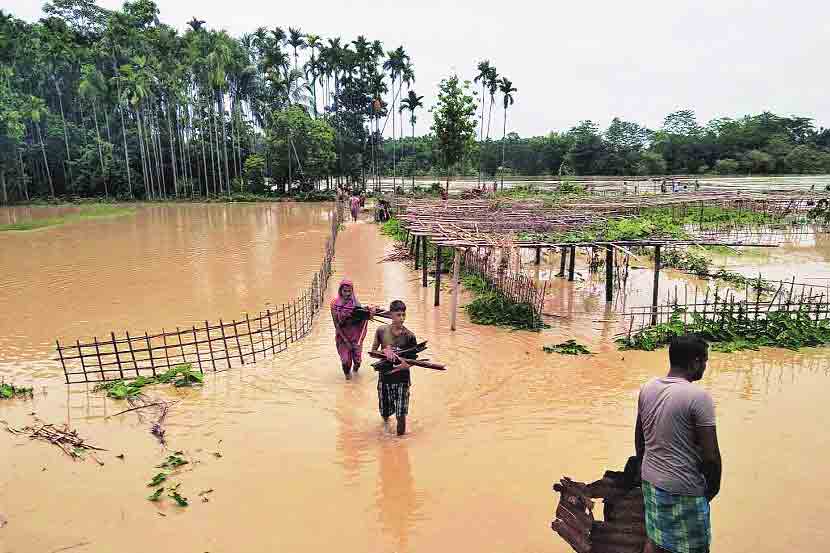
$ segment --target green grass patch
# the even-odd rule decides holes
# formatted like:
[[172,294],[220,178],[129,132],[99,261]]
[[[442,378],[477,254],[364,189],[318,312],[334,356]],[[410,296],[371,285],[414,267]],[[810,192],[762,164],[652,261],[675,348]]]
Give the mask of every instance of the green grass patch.
[[391,218],[380,225],[380,232],[384,235],[389,236],[399,241],[403,242],[406,238],[406,230],[404,229],[400,220],[396,218]]
[[473,323],[477,324],[507,327],[517,330],[539,331],[546,326],[535,313],[532,306],[527,303],[514,303],[498,292],[490,292],[480,295],[464,307]]
[[15,223],[0,225],[0,232],[7,231],[31,231],[89,219],[114,217],[127,215],[135,213],[135,208],[104,204],[83,205],[78,212],[54,217],[41,218]]
[[543,351],[547,353],[556,353],[566,355],[591,355],[592,352],[582,345],[577,343],[575,340],[571,339],[559,344],[542,346]]
[[727,304],[715,320],[707,319],[696,313],[688,313],[692,321],[684,325],[683,318],[684,311],[678,307],[667,322],[646,328],[628,337],[624,337],[617,340],[620,349],[630,349],[651,351],[669,344],[672,337],[686,333],[698,333],[706,340],[713,343],[713,350],[727,353],[745,350],[755,350],[763,346],[798,350],[805,347],[816,347],[830,344],[830,320],[815,320],[810,316],[811,309],[806,307],[798,311],[767,313],[765,318],[749,318],[740,308],[736,312],[733,306]]
[[139,395],[145,386],[157,384],[172,384],[176,387],[188,387],[202,384],[204,378],[202,373],[193,370],[192,365],[188,363],[175,366],[163,373],[154,377],[145,377],[141,376],[131,380],[120,380],[98,384],[93,391],[106,391],[108,397],[121,400]]
[[18,398],[33,398],[33,388],[29,387],[18,387],[13,384],[4,382],[0,382],[0,400]]

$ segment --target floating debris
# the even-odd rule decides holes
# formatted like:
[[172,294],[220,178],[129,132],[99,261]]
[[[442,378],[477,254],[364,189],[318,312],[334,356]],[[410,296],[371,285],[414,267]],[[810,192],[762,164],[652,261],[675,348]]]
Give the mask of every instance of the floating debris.
[[20,429],[13,428],[7,424],[7,430],[14,434],[23,435],[27,435],[29,438],[48,442],[58,447],[74,460],[80,459],[84,459],[84,454],[89,453],[92,458],[100,465],[105,464],[94,455],[93,451],[106,451],[105,449],[97,447],[87,443],[77,434],[77,430],[70,430],[66,425],[61,429],[52,424],[46,424],[38,427],[30,426],[26,426]]
[[577,343],[575,340],[571,339],[559,344],[542,346],[543,351],[547,353],[555,353],[567,355],[592,355],[592,352],[582,345]]

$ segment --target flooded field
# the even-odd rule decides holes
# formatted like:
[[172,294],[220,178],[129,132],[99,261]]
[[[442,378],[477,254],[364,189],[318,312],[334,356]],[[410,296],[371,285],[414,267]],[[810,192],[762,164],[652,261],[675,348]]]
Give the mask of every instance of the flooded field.
[[[692,183],[698,179],[702,191],[717,190],[751,191],[776,190],[780,191],[809,190],[823,191],[830,183],[830,175],[801,175],[742,177],[723,177],[706,175],[698,177],[690,176],[677,176],[679,183]],[[630,194],[634,193],[634,179],[647,179],[647,177],[605,177],[601,176],[591,177],[577,177],[570,177],[575,182],[591,187],[598,193],[605,191],[611,192],[625,190]],[[541,189],[558,187],[559,179],[542,176],[513,176],[504,178],[504,188],[511,188],[519,186],[534,186]],[[474,189],[479,182],[478,177],[450,177],[450,190]],[[415,186],[428,187],[435,182],[441,182],[442,186],[446,186],[446,177],[415,177]],[[641,181],[637,186],[637,191],[642,194],[647,193],[655,193],[659,191],[660,179],[655,177],[653,183],[646,184]],[[399,176],[394,182],[394,187],[402,186],[408,191],[413,182],[410,176],[402,180]],[[391,191],[393,187],[393,179],[384,176],[380,181],[383,189]],[[492,187],[494,179],[489,177],[482,181]],[[500,187],[502,179],[497,179]]]
[[[0,418],[15,428],[38,420],[69,425],[101,448],[102,467],[92,460],[73,462],[56,448],[2,431],[0,440],[0,553],[52,552],[66,548],[79,552],[280,551],[408,552],[451,551],[565,553],[571,549],[549,529],[558,496],[550,488],[564,474],[583,481],[599,478],[605,469],[620,469],[633,451],[635,404],[639,385],[667,370],[667,352],[619,352],[611,342],[617,324],[602,300],[603,288],[589,278],[572,285],[555,278],[547,308],[557,314],[548,330],[535,334],[472,325],[462,312],[456,333],[449,332],[449,294],[440,309],[432,306],[433,288],[421,288],[419,275],[402,263],[376,263],[392,245],[368,222],[349,223],[339,236],[330,296],[341,277],[352,278],[362,302],[382,304],[401,298],[408,304],[407,326],[430,343],[430,358],[449,365],[446,373],[414,369],[408,435],[398,439],[377,414],[376,376],[368,365],[350,382],[344,382],[334,346],[332,321],[323,313],[310,335],[275,358],[251,367],[206,376],[202,389],[152,388],[149,395],[178,400],[166,419],[168,448],[161,448],[138,413],[115,414],[128,407],[82,385],[64,387],[50,349],[55,338],[70,339],[121,329],[141,331],[241,313],[290,298],[318,266],[331,215],[326,205],[246,205],[142,207],[135,216],[76,224],[0,237],[0,377],[35,386],[35,398],[0,403]],[[715,397],[724,467],[723,491],[713,504],[713,551],[764,553],[830,548],[830,507],[820,500],[803,509],[804,497],[820,497],[830,490],[823,473],[830,449],[821,406],[830,392],[830,351],[822,350],[714,353],[702,384]],[[828,242],[805,240],[727,260],[749,273],[768,266],[783,278],[791,277],[798,264],[810,264],[804,276],[830,277]],[[157,465],[174,450],[192,459],[178,480],[191,505],[186,508],[146,501]],[[542,346],[571,338],[586,344],[596,355],[577,358],[542,353]],[[651,272],[636,269],[628,282],[629,302],[647,303]],[[667,271],[666,288],[689,277]],[[539,273],[559,270],[556,258]]]

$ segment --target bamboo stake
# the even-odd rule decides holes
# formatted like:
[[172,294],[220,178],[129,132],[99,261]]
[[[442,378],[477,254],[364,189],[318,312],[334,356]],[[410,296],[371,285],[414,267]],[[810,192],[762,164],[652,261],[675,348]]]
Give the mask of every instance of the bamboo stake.
[[458,303],[459,288],[460,258],[460,251],[456,248],[454,251],[453,269],[452,284],[453,288],[450,315],[450,325],[451,331],[455,331],[456,327]]

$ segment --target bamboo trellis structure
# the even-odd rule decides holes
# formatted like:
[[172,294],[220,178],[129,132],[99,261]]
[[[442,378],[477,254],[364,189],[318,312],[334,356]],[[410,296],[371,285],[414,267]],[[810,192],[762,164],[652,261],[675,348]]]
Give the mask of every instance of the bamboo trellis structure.
[[268,308],[254,316],[244,313],[240,318],[229,321],[221,319],[216,322],[205,321],[182,328],[151,333],[147,332],[137,334],[126,331],[121,336],[112,331],[106,338],[65,344],[56,339],[57,357],[63,368],[67,384],[111,381],[155,375],[177,365],[188,363],[201,372],[225,370],[237,366],[254,363],[281,352],[310,332],[316,315],[324,304],[326,290],[331,273],[336,241],[343,214],[342,205],[336,204],[322,262],[306,289],[294,300],[277,308]]
[[[547,205],[541,200],[467,199],[455,200],[414,200],[396,199],[399,220],[413,241],[417,269],[419,248],[423,253],[425,244],[431,243],[438,248],[446,247],[458,250],[487,249],[508,252],[532,249],[536,251],[536,263],[539,264],[542,250],[559,250],[561,254],[560,276],[565,276],[566,260],[569,254],[568,280],[574,281],[574,260],[577,248],[600,248],[606,251],[606,302],[613,300],[613,263],[615,251],[620,250],[627,254],[631,248],[655,248],[654,306],[657,300],[661,247],[714,245],[731,247],[744,246],[773,247],[756,241],[720,239],[717,235],[697,236],[682,240],[658,236],[637,240],[613,240],[557,241],[544,238],[546,234],[581,230],[610,219],[636,216],[642,209],[669,206],[677,215],[707,206],[719,206],[770,213],[782,218],[809,210],[820,196],[815,194],[745,194],[710,192],[706,193],[688,193],[657,197],[633,196],[610,199],[593,196],[562,200],[555,205]],[[438,302],[441,267],[436,267],[436,306]],[[424,286],[426,286],[426,269],[424,265]],[[505,288],[499,288],[504,293],[509,291]],[[523,233],[530,236],[518,237]]]

